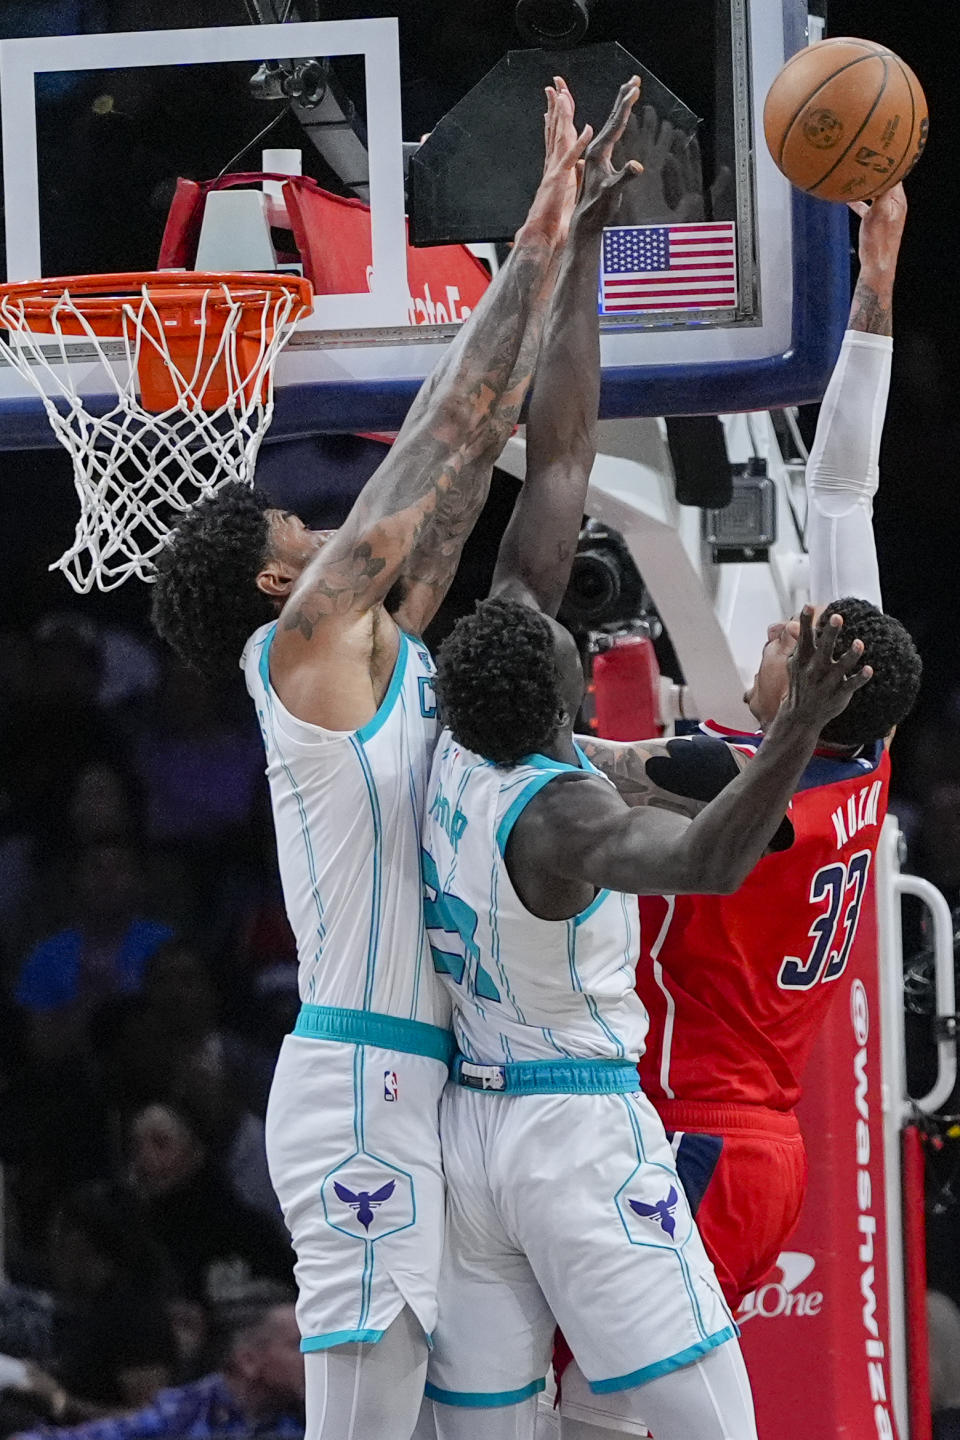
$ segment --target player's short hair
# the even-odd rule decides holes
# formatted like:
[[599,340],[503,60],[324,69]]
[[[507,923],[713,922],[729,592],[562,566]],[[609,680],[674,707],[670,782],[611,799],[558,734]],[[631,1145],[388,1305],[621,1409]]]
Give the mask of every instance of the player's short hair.
[[863,663],[873,666],[873,679],[853,695],[847,708],[824,727],[821,737],[833,744],[859,746],[882,739],[909,714],[917,698],[922,674],[922,662],[911,637],[902,624],[867,601],[845,596],[827,606],[818,622],[821,629],[833,613],[842,615],[844,622],[836,653],[843,653],[856,638],[864,643]]
[[557,667],[553,634],[545,617],[527,605],[508,600],[490,599],[478,603],[474,612],[459,620],[437,654],[437,688],[442,720],[460,744],[499,765],[509,766],[549,745],[556,732],[559,716],[564,707],[560,675]]
[[255,629],[276,617],[276,605],[256,587],[255,578],[267,559],[269,533],[266,512],[273,504],[264,492],[237,482],[224,486],[213,499],[197,504],[180,523],[157,561],[156,582],[152,588],[151,615],[154,627],[185,664],[209,680],[221,682],[235,674],[245,641]]

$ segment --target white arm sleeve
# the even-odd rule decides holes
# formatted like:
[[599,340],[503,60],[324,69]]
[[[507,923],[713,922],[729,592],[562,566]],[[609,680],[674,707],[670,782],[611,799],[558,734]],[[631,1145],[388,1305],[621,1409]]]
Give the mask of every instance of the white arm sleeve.
[[882,606],[875,542],[872,525],[873,498],[879,484],[879,452],[890,381],[893,339],[858,331],[847,331],[821,408],[814,443],[806,469],[808,504],[806,535],[809,554],[811,602],[820,606],[843,596],[854,596]]

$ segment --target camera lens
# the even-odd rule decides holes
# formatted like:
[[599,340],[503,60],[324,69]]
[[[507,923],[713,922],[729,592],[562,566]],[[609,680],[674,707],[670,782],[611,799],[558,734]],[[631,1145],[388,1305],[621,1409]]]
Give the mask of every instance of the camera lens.
[[604,620],[620,596],[621,577],[615,560],[606,554],[593,550],[585,550],[576,555],[564,604],[564,609],[572,619],[586,625]]

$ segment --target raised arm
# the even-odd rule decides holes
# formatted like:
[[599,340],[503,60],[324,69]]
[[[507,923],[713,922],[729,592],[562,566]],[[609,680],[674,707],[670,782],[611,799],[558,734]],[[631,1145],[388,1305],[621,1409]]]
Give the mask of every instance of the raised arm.
[[[520,417],[540,350],[546,316],[555,287],[577,194],[577,168],[572,166],[565,171],[564,204],[551,263],[546,269],[538,293],[531,298],[526,323],[515,364],[503,395],[492,411],[483,448],[467,463],[459,485],[442,496],[430,524],[425,527],[402,572],[400,590],[402,597],[395,613],[398,623],[407,631],[420,634],[432,620],[452,582],[464,544],[486,500],[494,465]],[[545,173],[558,149],[564,154],[583,148],[590,136],[589,126],[578,139],[574,121],[574,100],[562,77],[555,77],[555,85],[547,87],[548,109],[545,118]],[[428,397],[422,392],[417,404],[428,404]]]
[[807,541],[810,559],[810,592],[813,603],[819,606],[848,595],[882,604],[872,517],[873,499],[879,484],[879,455],[892,363],[892,300],[897,261],[908,206],[901,184],[869,205],[861,201],[851,206],[861,218],[859,242],[860,273],[851,308],[849,326],[822,405],[806,475],[808,498]]
[[635,75],[622,87],[606,124],[585,152],[582,187],[547,321],[529,409],[526,436],[527,474],[499,550],[490,594],[516,600],[555,616],[568,583],[595,453],[600,384],[600,357],[597,288],[603,227],[611,223],[620,204],[623,187],[641,168],[635,161],[616,172],[611,158],[640,92],[640,81]]
[[463,512],[481,479],[473,462],[488,448],[498,406],[513,403],[508,387],[518,385],[515,368],[531,311],[539,301],[562,234],[570,180],[588,137],[570,143],[566,131],[554,126],[544,177],[510,256],[415,401],[387,458],[367,483],[342,526],[308,563],[284,605],[270,666],[286,672],[315,663],[317,651],[337,644],[347,629],[384,599],[438,513]]
[[792,662],[791,693],[754,759],[692,820],[647,809],[628,809],[612,788],[597,780],[574,777],[549,784],[532,800],[512,831],[507,857],[513,879],[524,899],[551,880],[564,884],[579,882],[628,893],[729,893],[738,887],[765,851],[779,826],[795,786],[814,749],[822,726],[845,707],[851,694],[870,679],[870,667],[859,669],[863,648],[858,640],[838,659],[832,658],[839,626],[829,625],[814,639],[811,608],[804,609],[796,661]]

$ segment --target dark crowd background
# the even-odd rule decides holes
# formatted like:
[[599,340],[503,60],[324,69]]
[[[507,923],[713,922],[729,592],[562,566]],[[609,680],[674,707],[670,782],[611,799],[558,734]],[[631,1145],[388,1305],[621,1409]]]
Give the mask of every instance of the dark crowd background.
[[[68,460],[59,450],[0,454],[0,1026],[0,1160],[4,1177],[0,1303],[0,1436],[52,1421],[79,1423],[173,1395],[154,1433],[206,1432],[298,1429],[297,1383],[264,1382],[250,1355],[269,1353],[274,1375],[291,1356],[292,1257],[266,1172],[263,1135],[267,1092],[275,1054],[297,1011],[295,948],[283,914],[259,734],[240,682],[223,697],[204,692],[151,636],[143,586],[77,599],[45,567],[69,540],[75,518]],[[911,63],[926,85],[932,116],[930,146],[908,189],[911,209],[897,289],[895,364],[876,521],[886,604],[913,632],[926,664],[920,705],[895,742],[894,809],[908,838],[908,864],[960,903],[960,498],[955,364],[959,126],[949,58],[960,28],[953,4],[830,0],[830,31],[881,38]],[[481,0],[441,8],[428,35],[402,0],[405,78],[427,123],[515,43],[511,5]],[[341,435],[264,449],[260,481],[315,525],[336,525],[378,457],[375,443]],[[0,3],[0,36],[245,21],[240,0],[160,4],[158,0]],[[931,1173],[930,1246],[940,1289],[960,1303],[960,1211],[952,1201],[956,1146],[947,1142]],[[485,586],[516,486],[499,474],[434,640]],[[912,1021],[913,1067],[922,1082],[929,1061],[929,1022]],[[452,88],[429,91],[429,66]],[[199,155],[194,174],[211,173],[212,156]],[[94,1440],[122,1436],[103,1421]],[[28,1362],[8,1374],[3,1356]]]

